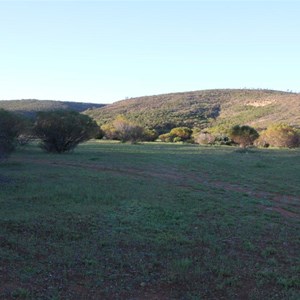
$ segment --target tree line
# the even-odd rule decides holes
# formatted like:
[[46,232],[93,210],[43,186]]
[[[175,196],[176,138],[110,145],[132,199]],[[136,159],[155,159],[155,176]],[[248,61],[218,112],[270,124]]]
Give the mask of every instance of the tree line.
[[253,127],[246,125],[236,125],[226,129],[218,130],[215,128],[209,128],[202,130],[197,128],[181,127],[177,127],[170,130],[170,132],[160,134],[155,130],[150,128],[146,128],[127,119],[123,116],[118,116],[114,120],[99,127],[95,120],[88,116],[75,111],[60,110],[47,112],[39,112],[34,120],[29,119],[15,113],[0,109],[0,158],[5,158],[15,149],[17,145],[24,145],[33,139],[38,139],[40,147],[47,152],[60,153],[71,151],[79,144],[92,138],[116,140],[134,143],[145,141],[178,142],[186,142],[207,145],[238,145],[243,148],[251,146],[268,147],[286,147],[291,148],[300,146],[300,130],[294,127],[286,124],[274,124],[259,132]]
[[160,140],[164,142],[175,142],[182,141],[205,145],[238,145],[243,148],[251,146],[262,147],[280,147],[295,148],[300,146],[300,130],[292,126],[282,123],[277,124],[273,124],[264,129],[259,132],[253,127],[246,125],[235,125],[219,131],[214,128],[209,128],[204,130],[194,129],[192,130],[186,127],[172,129],[169,133],[163,134],[159,136]]

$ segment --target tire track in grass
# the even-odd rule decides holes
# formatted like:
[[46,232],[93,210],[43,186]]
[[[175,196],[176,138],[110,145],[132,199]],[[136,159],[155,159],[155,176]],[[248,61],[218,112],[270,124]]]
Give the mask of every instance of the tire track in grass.
[[[178,183],[177,186],[194,190],[199,190],[194,185],[186,183],[186,179],[191,180],[195,183],[207,186],[213,188],[223,189],[226,191],[230,191],[239,192],[260,199],[266,199],[270,201],[275,205],[271,207],[259,204],[259,207],[265,210],[278,212],[280,214],[285,217],[300,219],[300,198],[290,195],[285,195],[263,191],[257,191],[252,189],[252,188],[217,180],[211,180],[207,174],[201,174],[201,176],[197,176],[192,173],[183,172],[176,169],[171,170],[169,169],[162,172],[146,169],[131,168],[125,167],[126,168],[119,167],[115,168],[97,164],[60,161],[51,161],[44,159],[27,159],[13,159],[17,162],[26,162],[44,165],[48,165],[60,167],[64,167],[81,168],[98,171],[109,172],[117,174],[123,174],[127,176],[141,176],[145,178],[153,177],[168,180],[173,182],[175,179]],[[281,205],[288,205],[298,212],[288,210]]]

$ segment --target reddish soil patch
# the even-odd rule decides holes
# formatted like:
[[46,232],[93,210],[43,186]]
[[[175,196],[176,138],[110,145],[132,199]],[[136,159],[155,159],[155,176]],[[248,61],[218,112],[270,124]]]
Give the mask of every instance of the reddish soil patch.
[[299,218],[299,215],[295,213],[284,209],[279,207],[264,207],[264,209],[278,212],[279,213],[283,216],[286,217],[295,218]]

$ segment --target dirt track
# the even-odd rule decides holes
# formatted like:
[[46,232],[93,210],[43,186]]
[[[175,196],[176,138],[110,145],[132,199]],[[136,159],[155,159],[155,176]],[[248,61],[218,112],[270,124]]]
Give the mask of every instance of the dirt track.
[[[222,181],[211,180],[207,175],[202,174],[198,177],[195,173],[187,172],[182,173],[175,170],[164,170],[164,172],[159,172],[154,170],[131,168],[116,168],[104,166],[100,164],[95,164],[59,161],[53,161],[38,159],[15,159],[16,162],[25,162],[37,164],[56,166],[64,166],[74,168],[83,168],[98,171],[109,172],[119,174],[123,174],[127,176],[139,176],[149,178],[149,177],[160,178],[169,181],[176,179],[177,185],[181,186],[188,189],[197,190],[197,184],[207,186],[216,189],[216,188],[228,191],[240,192],[259,199],[265,199],[270,200],[273,204],[272,208],[271,206],[258,205],[264,210],[271,211],[275,211],[279,213],[284,217],[300,219],[300,198],[293,196],[254,190],[249,187],[242,186]],[[282,205],[286,205],[291,206],[297,210],[297,213],[288,210],[282,207]],[[193,182],[193,184],[186,184],[186,179]],[[1,182],[1,176],[0,178],[0,184]]]

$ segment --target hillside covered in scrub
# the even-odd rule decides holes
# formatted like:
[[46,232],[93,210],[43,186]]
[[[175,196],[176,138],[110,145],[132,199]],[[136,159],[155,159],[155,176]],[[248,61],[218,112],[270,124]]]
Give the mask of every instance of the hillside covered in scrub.
[[43,100],[30,99],[26,100],[0,100],[0,108],[10,111],[18,112],[28,116],[33,116],[37,112],[41,111],[64,110],[74,110],[80,112],[82,112],[90,108],[99,108],[104,106],[104,104],[87,103],[73,102],[61,101],[47,100]]
[[300,126],[300,94],[294,93],[270,90],[234,89],[218,89],[214,90],[207,90],[149,96],[135,98],[119,101],[103,107],[94,109],[88,109],[85,113],[92,117],[101,125],[114,119],[119,115],[123,115],[130,120],[149,128],[154,128],[161,132],[165,132],[175,127],[182,126],[204,128],[214,126],[231,126],[237,124],[247,124],[259,128],[264,128],[273,123],[284,122],[294,126]]

